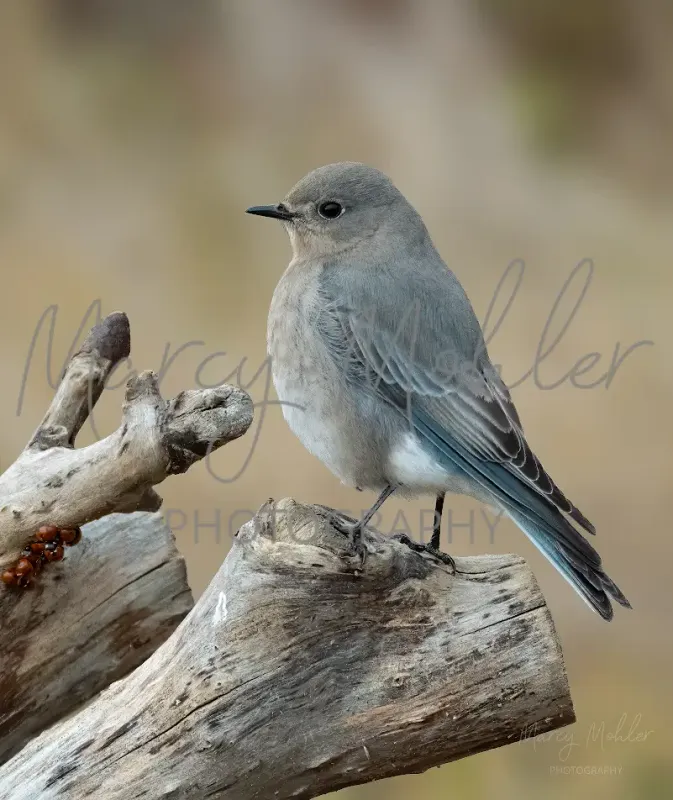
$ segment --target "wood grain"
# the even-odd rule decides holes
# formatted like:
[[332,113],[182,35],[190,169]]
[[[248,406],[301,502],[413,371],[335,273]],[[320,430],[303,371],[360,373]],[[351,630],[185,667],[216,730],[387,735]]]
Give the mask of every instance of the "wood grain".
[[344,537],[329,525],[326,510],[285,501],[267,504],[239,533],[231,551],[210,586],[174,634],[129,677],[111,686],[80,713],[45,732],[0,769],[0,795],[7,800],[66,798],[221,800],[312,798],[343,787],[427,768],[519,740],[532,728],[539,734],[575,721],[561,653],[546,604],[527,565],[516,555],[457,559],[457,573],[374,531],[364,535],[370,553],[362,573]]

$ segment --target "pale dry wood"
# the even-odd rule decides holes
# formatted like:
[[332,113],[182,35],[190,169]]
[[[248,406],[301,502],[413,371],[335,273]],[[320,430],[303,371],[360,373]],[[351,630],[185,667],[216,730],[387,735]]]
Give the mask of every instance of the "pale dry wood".
[[192,464],[227,442],[240,437],[252,422],[252,403],[247,393],[237,387],[227,386],[182,392],[172,401],[164,401],[160,396],[155,375],[151,372],[141,373],[128,381],[120,428],[109,436],[81,449],[73,449],[74,439],[100,394],[112,369],[129,354],[130,343],[128,319],[119,313],[108,316],[91,331],[82,348],[69,362],[48,412],[29,444],[16,461],[0,478],[0,570],[15,560],[27,539],[43,524],[74,527],[114,512],[158,509],[162,500],[152,488],[170,475],[186,471]]
[[324,508],[299,506],[289,500],[265,506],[253,521],[243,527],[222,567],[197,605],[167,642],[127,678],[111,686],[80,713],[45,732],[0,769],[0,795],[6,800],[50,800],[54,798],[225,800],[310,798],[353,784],[417,771],[521,739],[531,729],[538,734],[573,722],[574,716],[561,653],[548,610],[530,570],[519,556],[503,556],[457,559],[458,573],[374,531],[364,536],[370,553],[361,574],[344,537],[329,525]]
[[[175,549],[172,535],[156,517],[112,516],[97,525],[85,526],[82,544],[66,549],[65,561],[46,565],[29,590],[0,584],[0,759],[8,757],[34,735],[140,664],[176,627],[192,605],[183,562]],[[154,374],[148,371],[128,380],[120,429],[87,447],[74,449],[75,438],[96,403],[113,368],[130,354],[130,334],[127,316],[116,312],[95,326],[67,365],[48,412],[24,451],[0,479],[0,570],[16,561],[22,548],[43,523],[72,528],[115,512],[158,509],[162,500],[152,487],[170,475],[184,471],[212,450],[245,433],[252,420],[252,403],[245,391],[229,386],[182,392],[172,401],[161,399]]]
[[63,562],[44,570],[35,586],[28,591],[0,591],[0,762],[4,761],[51,723],[59,720],[143,662],[170,635],[193,606],[184,561],[176,549],[173,535],[157,514],[113,515],[86,526],[81,544],[71,549]]

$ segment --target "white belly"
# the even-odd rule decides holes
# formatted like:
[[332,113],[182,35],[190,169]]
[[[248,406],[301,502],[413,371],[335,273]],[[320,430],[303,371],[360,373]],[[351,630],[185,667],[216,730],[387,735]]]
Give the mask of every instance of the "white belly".
[[391,448],[388,467],[392,477],[395,482],[406,487],[409,491],[427,493],[435,492],[439,493],[447,489],[447,473],[420,444],[417,437],[407,430],[402,436],[396,445]]
[[475,485],[465,478],[449,471],[434,459],[428,449],[423,447],[415,434],[407,430],[390,449],[388,468],[391,481],[400,485],[410,494],[437,494],[448,492],[477,496]]

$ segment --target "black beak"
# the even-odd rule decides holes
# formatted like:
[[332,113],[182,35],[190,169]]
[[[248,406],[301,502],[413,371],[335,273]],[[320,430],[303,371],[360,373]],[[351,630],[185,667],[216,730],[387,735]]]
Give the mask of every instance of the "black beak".
[[246,213],[283,220],[291,220],[295,215],[291,212],[281,203],[276,205],[254,206],[246,209]]

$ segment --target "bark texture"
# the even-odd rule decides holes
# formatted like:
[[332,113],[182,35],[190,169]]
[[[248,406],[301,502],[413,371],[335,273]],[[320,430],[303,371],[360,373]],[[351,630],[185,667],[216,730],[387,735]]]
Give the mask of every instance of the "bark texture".
[[545,602],[525,561],[515,555],[457,559],[458,573],[374,531],[364,536],[370,553],[362,572],[346,541],[329,523],[327,510],[286,501],[268,504],[239,532],[231,551],[207,591],[171,637],[131,675],[108,688],[79,714],[54,726],[34,740],[0,770],[0,796],[9,800],[62,798],[124,800],[157,798],[251,800],[314,797],[350,785],[428,768],[523,738],[533,728],[537,735],[575,721],[561,653]]
[[171,401],[161,399],[154,372],[144,372],[128,380],[120,428],[109,436],[83,448],[74,449],[74,440],[98,398],[112,369],[130,353],[129,322],[124,314],[118,313],[109,316],[92,329],[81,350],[69,362],[49,410],[28,445],[11,467],[0,478],[0,570],[16,560],[27,539],[42,525],[52,524],[62,528],[72,528],[114,512],[155,511],[161,506],[161,499],[152,488],[170,475],[183,472],[215,449],[245,433],[252,421],[252,401],[242,389],[227,385],[208,389],[184,391]]
[[66,716],[107,686],[136,668],[164,642],[194,605],[184,563],[175,546],[173,535],[157,514],[113,515],[84,527],[83,542],[69,551],[66,559],[45,569],[32,589],[0,591],[0,762],[6,760],[48,725]]
[[0,479],[0,572],[17,565],[21,552],[43,524],[71,529],[106,516],[102,522],[85,526],[83,541],[65,551],[65,560],[44,564],[29,589],[0,583],[0,762],[15,753],[27,740],[142,663],[169,636],[193,605],[182,558],[177,554],[172,535],[156,515],[127,515],[135,510],[158,510],[162,500],[152,487],[169,475],[181,472],[219,446],[244,434],[252,420],[252,403],[246,392],[231,386],[183,392],[169,402],[161,398],[154,373],[146,372],[129,379],[119,430],[85,448],[75,449],[75,438],[96,403],[113,368],[130,354],[130,334],[127,316],[116,312],[96,325],[66,367],[49,410],[25,449]]

